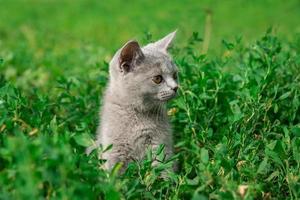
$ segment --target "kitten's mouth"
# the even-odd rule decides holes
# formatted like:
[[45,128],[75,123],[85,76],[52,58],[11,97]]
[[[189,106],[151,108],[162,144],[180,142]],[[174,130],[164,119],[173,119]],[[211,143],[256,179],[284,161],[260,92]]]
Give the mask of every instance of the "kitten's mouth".
[[175,93],[167,94],[166,94],[159,96],[159,100],[164,102],[169,100],[175,97],[177,93],[173,92]]

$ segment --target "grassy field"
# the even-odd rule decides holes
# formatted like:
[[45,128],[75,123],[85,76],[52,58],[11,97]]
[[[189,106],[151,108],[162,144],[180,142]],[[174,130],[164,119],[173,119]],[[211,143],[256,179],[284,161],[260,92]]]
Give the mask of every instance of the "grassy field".
[[[197,0],[178,1],[134,1],[130,3],[121,1],[66,1],[50,0],[8,1],[0,0],[0,199],[191,199],[195,200],[216,199],[300,199],[300,1],[261,0],[245,1],[240,0],[220,1]],[[91,144],[97,125],[101,95],[108,79],[108,63],[113,53],[129,39],[136,38],[144,44],[178,28],[178,34],[172,54],[180,70],[180,96],[169,104],[169,114],[174,130],[176,154],[174,160],[164,161],[156,167],[151,167],[151,154],[143,162],[131,164],[123,176],[117,175],[118,166],[110,173],[100,168],[104,161],[97,160],[97,151],[88,156],[84,155],[85,148]],[[170,172],[167,180],[161,180],[158,173],[175,160],[180,164],[177,173]],[[208,51],[202,49],[207,45]]]

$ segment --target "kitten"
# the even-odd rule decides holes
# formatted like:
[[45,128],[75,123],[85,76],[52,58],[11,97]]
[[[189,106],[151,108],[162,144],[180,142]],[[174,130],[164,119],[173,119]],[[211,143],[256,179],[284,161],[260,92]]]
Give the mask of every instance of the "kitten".
[[112,144],[112,149],[102,154],[102,158],[106,160],[105,167],[110,170],[117,162],[123,162],[123,169],[127,166],[128,162],[135,160],[141,160],[144,156],[148,147],[155,151],[160,144],[165,144],[165,152],[167,158],[171,156],[173,152],[173,142],[171,130],[168,120],[165,106],[166,102],[176,96],[176,92],[178,88],[177,74],[178,70],[167,52],[176,33],[176,30],[155,43],[151,43],[141,48],[138,42],[134,41],[127,42],[121,49],[117,51],[110,63],[110,67],[109,71],[110,75],[109,82],[104,97],[104,103],[102,108],[100,124],[98,128],[96,145],[88,149],[88,153],[100,144],[105,148]]

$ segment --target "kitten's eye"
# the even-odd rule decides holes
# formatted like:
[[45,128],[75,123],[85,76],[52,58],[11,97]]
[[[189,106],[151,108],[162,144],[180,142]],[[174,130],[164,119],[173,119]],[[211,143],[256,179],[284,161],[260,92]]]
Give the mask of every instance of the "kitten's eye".
[[162,82],[163,78],[161,75],[156,75],[158,76],[154,76],[152,79],[153,82],[157,84],[160,84]]
[[177,80],[178,76],[177,77],[177,73],[176,71],[173,75],[173,79],[176,80]]

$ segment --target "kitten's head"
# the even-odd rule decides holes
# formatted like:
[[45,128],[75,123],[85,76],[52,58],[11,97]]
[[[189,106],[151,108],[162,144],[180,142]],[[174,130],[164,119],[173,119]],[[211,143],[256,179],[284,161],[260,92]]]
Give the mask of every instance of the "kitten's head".
[[110,64],[110,75],[111,85],[114,89],[114,91],[120,93],[120,96],[125,96],[131,99],[143,99],[143,102],[154,103],[159,103],[167,101],[175,96],[178,88],[178,80],[177,76],[178,70],[176,66],[167,52],[176,33],[176,31],[169,34],[156,42],[147,45],[141,48],[138,42],[132,41],[127,42],[116,54]]

